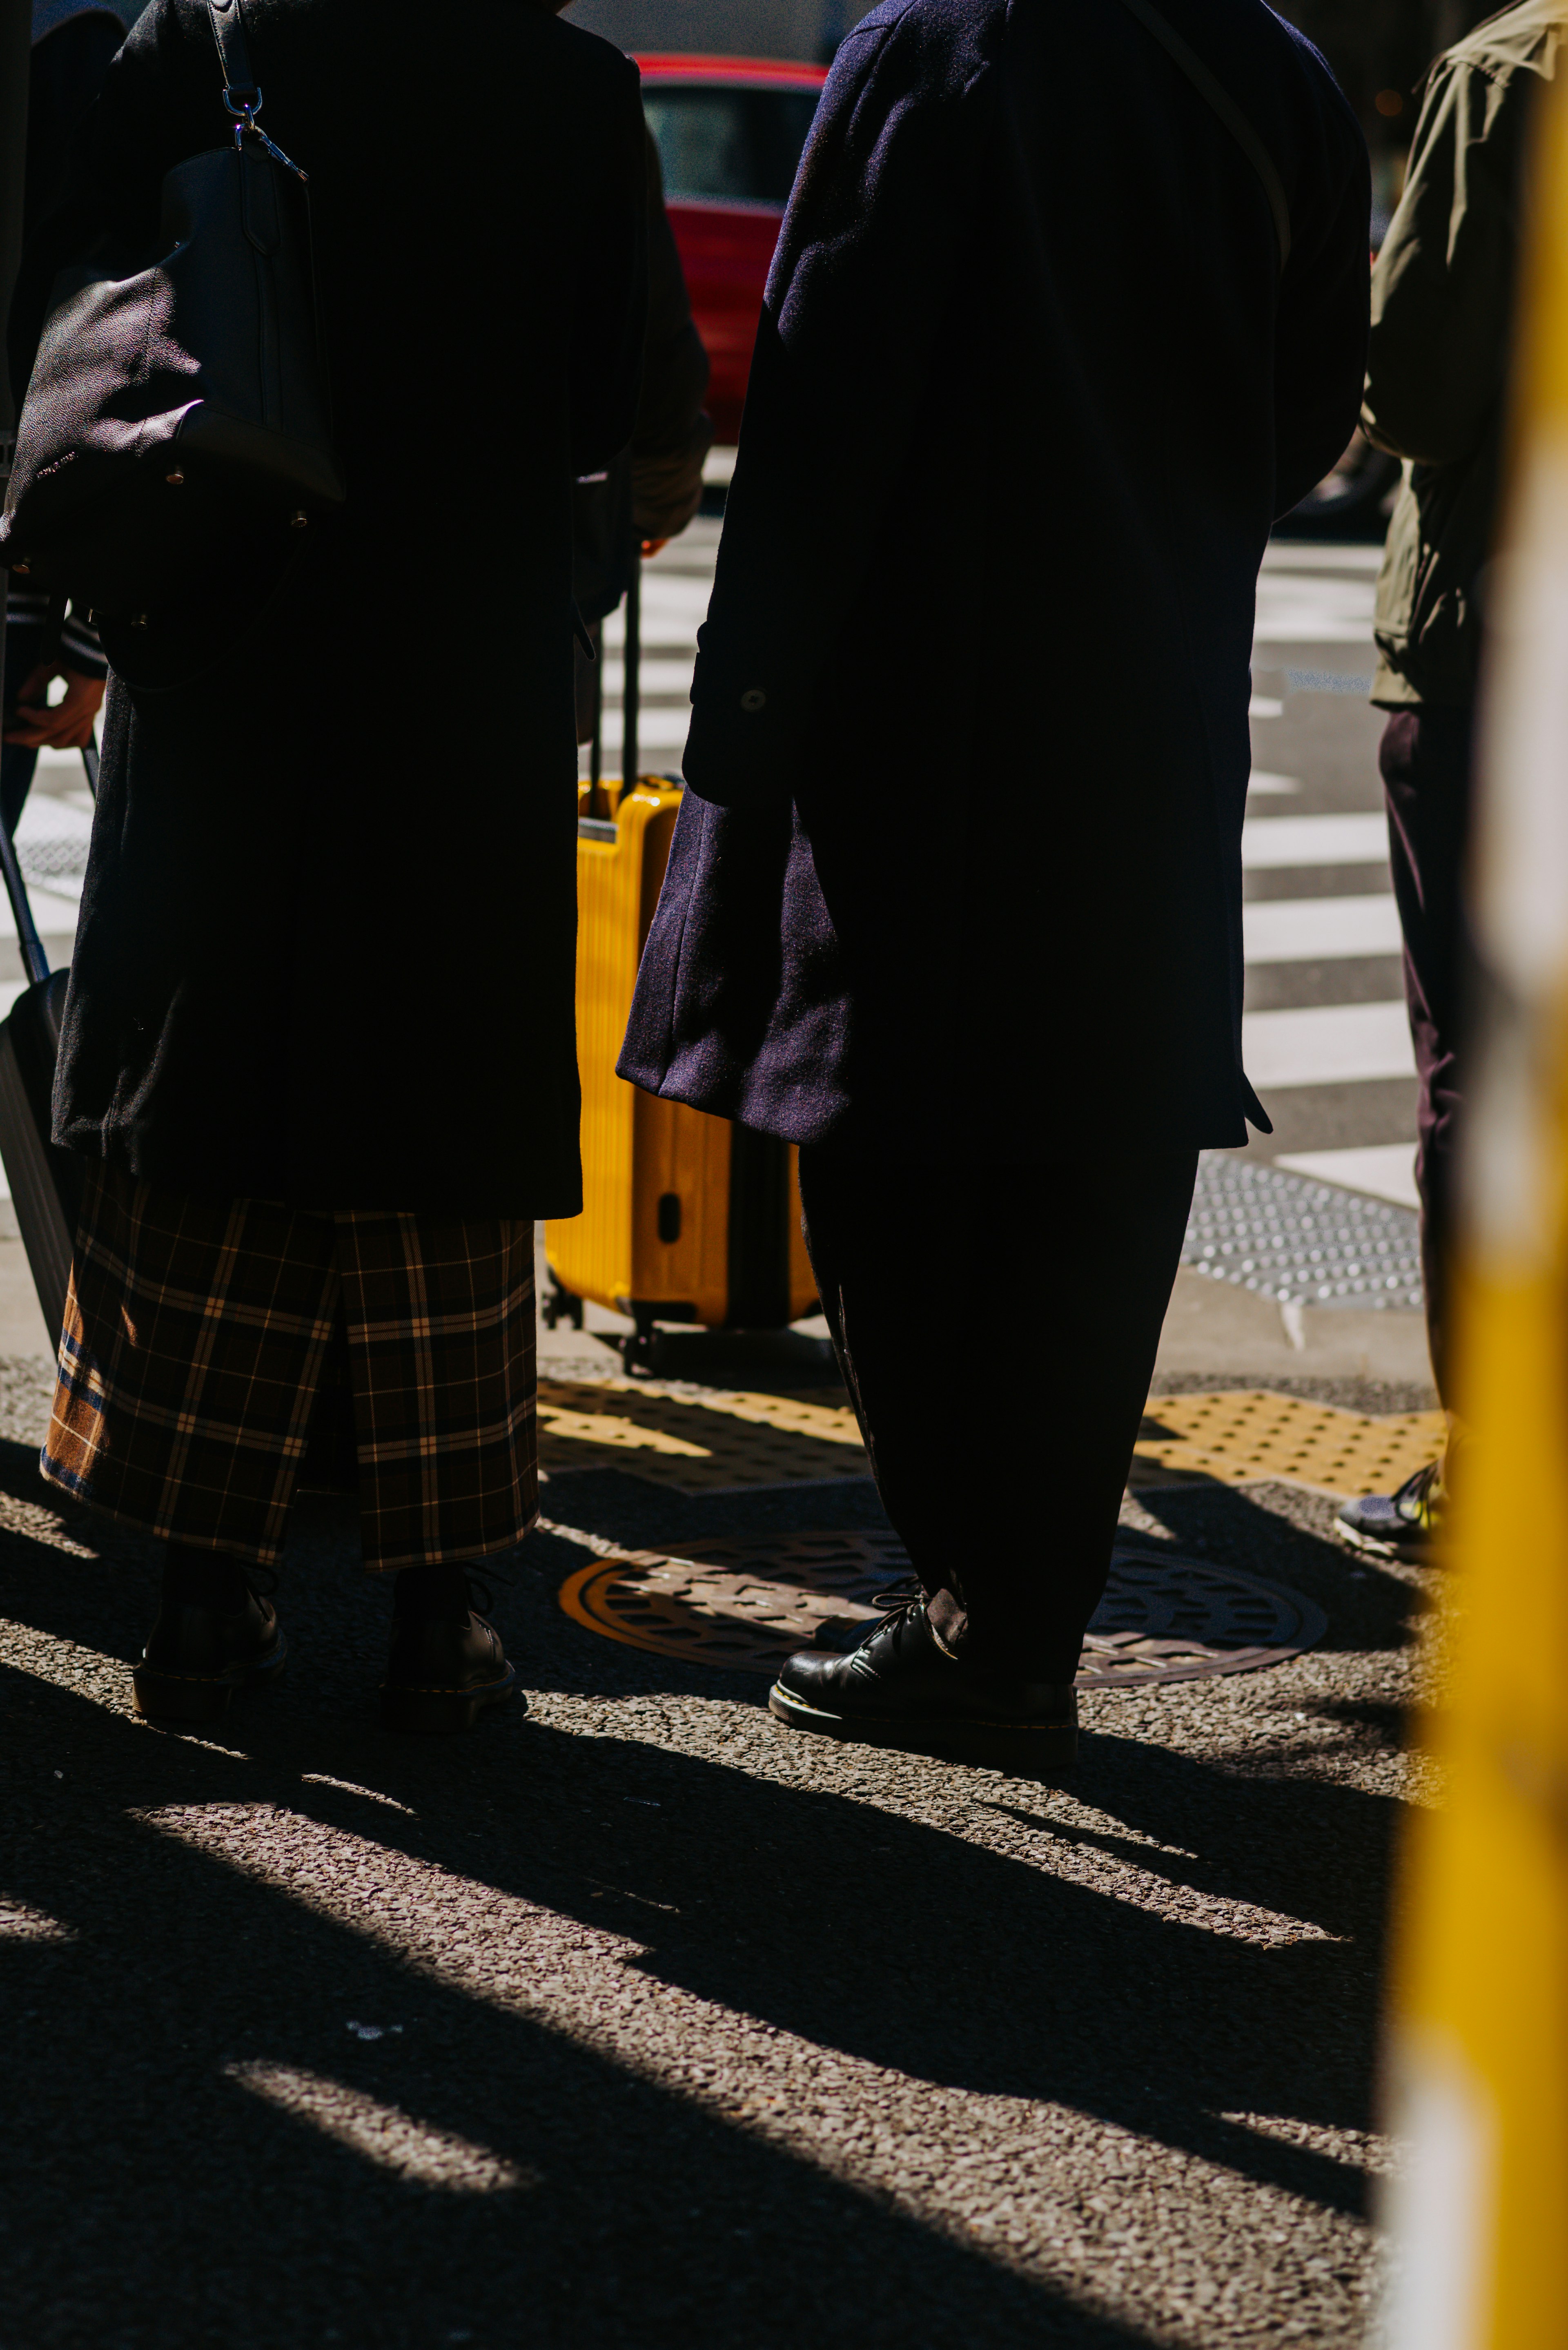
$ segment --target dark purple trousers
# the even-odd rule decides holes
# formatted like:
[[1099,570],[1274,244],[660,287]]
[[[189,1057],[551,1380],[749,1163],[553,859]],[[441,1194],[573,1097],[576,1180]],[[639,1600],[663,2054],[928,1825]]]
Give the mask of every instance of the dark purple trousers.
[[1087,1150],[1072,1160],[962,1169],[840,1153],[828,1145],[801,1149],[800,1175],[807,1241],[823,1302],[887,1515],[907,1548],[940,1636],[955,1650],[1013,1676],[1063,1683],[1073,1678],[1085,1628],[1105,1587],[1117,1518],[1188,1218],[1198,1160],[1194,1150]]
[[1381,739],[1379,759],[1387,807],[1393,881],[1403,932],[1405,984],[1418,1082],[1417,1179],[1422,1204],[1421,1245],[1430,1357],[1439,1397],[1449,1404],[1451,1264],[1456,1207],[1456,1150],[1465,1084],[1462,1026],[1469,992],[1470,945],[1462,897],[1470,828],[1473,712],[1469,708],[1432,706],[1399,710],[1389,716]]

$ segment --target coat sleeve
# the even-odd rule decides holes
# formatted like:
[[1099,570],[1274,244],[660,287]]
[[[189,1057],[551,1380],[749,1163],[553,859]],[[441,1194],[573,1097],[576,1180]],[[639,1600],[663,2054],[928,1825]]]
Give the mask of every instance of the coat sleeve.
[[575,210],[569,372],[573,472],[579,477],[602,470],[630,442],[637,416],[648,306],[646,135],[637,69],[629,61],[617,59],[601,140]]
[[763,304],[709,616],[700,633],[684,778],[700,796],[724,806],[773,803],[790,795],[818,680],[866,571],[878,521],[909,449],[929,362],[977,182],[978,84],[955,77],[940,38],[909,14],[847,36],[825,88],[780,236]]
[[1503,387],[1518,244],[1517,197],[1525,102],[1535,78],[1521,73],[1500,81],[1474,64],[1448,59],[1433,77],[1417,126],[1406,188],[1374,272],[1369,361],[1362,421],[1370,439],[1390,453],[1432,466],[1451,463],[1471,454],[1484,435]]

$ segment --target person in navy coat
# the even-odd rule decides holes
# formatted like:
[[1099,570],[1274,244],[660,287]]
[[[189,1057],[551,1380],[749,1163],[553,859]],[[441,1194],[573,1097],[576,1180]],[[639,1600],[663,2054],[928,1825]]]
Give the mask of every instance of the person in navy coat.
[[[1338,459],[1357,420],[1368,318],[1368,167],[1358,125],[1318,52],[1260,1],[885,0],[842,43],[802,162],[768,286],[710,613],[700,637],[683,803],[619,1066],[643,1087],[797,1142],[810,1252],[883,1497],[922,1590],[852,1656],[797,1658],[772,1693],[774,1711],[801,1726],[947,1751],[964,1744],[1050,1766],[1073,1751],[1073,1673],[1099,1596],[1202,1147],[1239,1145],[1264,1118],[1241,1068],[1241,835],[1250,765],[1248,708],[1255,581],[1271,527]],[[961,1394],[939,1375],[934,1317],[956,1313],[974,1372]]]

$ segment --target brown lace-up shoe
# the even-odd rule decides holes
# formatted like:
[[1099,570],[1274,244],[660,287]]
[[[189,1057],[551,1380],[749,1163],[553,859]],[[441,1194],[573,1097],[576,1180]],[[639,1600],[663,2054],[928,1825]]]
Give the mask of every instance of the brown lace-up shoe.
[[380,1722],[385,1729],[413,1733],[453,1733],[472,1729],[485,1710],[512,1697],[516,1690],[516,1672],[506,1659],[500,1634],[487,1618],[470,1608],[462,1613],[396,1613],[387,1673],[381,1690]]
[[134,1710],[144,1718],[172,1722],[211,1722],[225,1715],[235,1689],[275,1681],[285,1663],[288,1646],[271,1599],[247,1590],[244,1606],[231,1610],[165,1596],[140,1660],[132,1669]]

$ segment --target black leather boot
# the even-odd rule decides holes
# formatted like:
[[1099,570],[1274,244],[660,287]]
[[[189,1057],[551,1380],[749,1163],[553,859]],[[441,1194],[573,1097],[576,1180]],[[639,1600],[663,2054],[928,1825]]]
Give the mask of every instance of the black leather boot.
[[399,1575],[390,1654],[381,1691],[380,1720],[384,1729],[414,1733],[452,1733],[472,1729],[483,1711],[514,1695],[517,1680],[495,1627],[472,1608],[469,1579],[462,1568],[408,1570]]
[[225,1714],[235,1689],[275,1681],[284,1667],[288,1646],[271,1599],[252,1589],[243,1564],[223,1554],[203,1554],[171,1545],[166,1561],[160,1610],[140,1662],[132,1669],[134,1710],[146,1719],[189,1723],[215,1721]]
[[1034,1777],[1054,1777],[1071,1767],[1076,1755],[1077,1714],[1075,1685],[1028,1681],[987,1671],[942,1648],[930,1628],[923,1600],[909,1602],[871,1627],[847,1656],[803,1651],[789,1659],[769,1695],[770,1711],[791,1726],[839,1738],[971,1762]]

